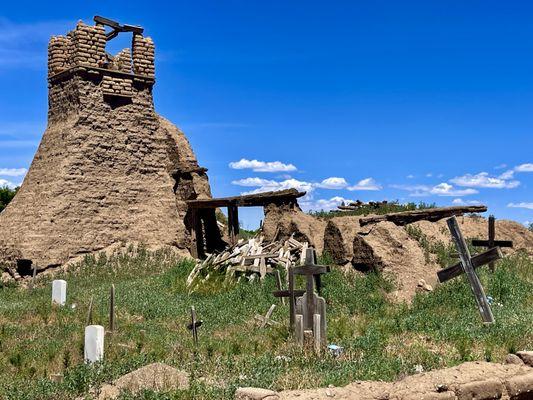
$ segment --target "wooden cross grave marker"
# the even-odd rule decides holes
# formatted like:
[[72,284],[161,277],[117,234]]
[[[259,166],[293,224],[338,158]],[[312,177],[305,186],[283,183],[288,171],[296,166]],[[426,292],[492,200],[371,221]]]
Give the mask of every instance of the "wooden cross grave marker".
[[191,306],[191,321],[188,325],[187,328],[192,332],[193,338],[194,343],[197,348],[198,345],[198,328],[203,324],[203,320],[197,320],[196,312],[194,306]]
[[[508,240],[495,240],[495,217],[491,214],[488,219],[488,240],[480,240],[476,239],[472,240],[472,245],[478,247],[485,247],[489,249],[492,249],[497,247],[502,248],[502,247],[511,248],[513,247],[513,242]],[[493,260],[489,264],[490,269],[494,272],[495,267]]]
[[267,312],[265,316],[259,315],[255,315],[255,319],[260,322],[260,328],[264,328],[267,325],[275,325],[279,324],[279,323],[270,319],[274,310],[276,306],[275,304],[272,304]]
[[307,289],[311,288],[311,293],[314,293],[313,284],[313,279],[316,283],[317,291],[320,295],[321,286],[320,275],[329,272],[329,267],[325,266],[316,265],[316,254],[314,248],[306,248],[305,264],[301,266],[292,268],[288,268],[288,290],[278,290],[273,292],[274,297],[282,298],[289,297],[290,323],[291,332],[294,329],[296,317],[296,313],[295,309],[296,305],[296,298],[303,296],[306,292],[306,290],[298,290],[294,288],[294,283],[295,275],[307,275]]
[[[494,317],[482,286],[478,277],[475,272],[475,266],[480,266],[487,262],[492,261],[501,257],[501,253],[497,247],[496,250],[496,257],[494,254],[494,248],[485,253],[479,255],[475,265],[474,260],[471,256],[466,242],[460,230],[456,217],[455,216],[447,220],[447,224],[452,235],[453,240],[456,246],[461,261],[460,264],[467,277],[475,297],[482,318],[485,323],[494,323]],[[447,269],[448,271],[457,267],[453,266]],[[486,254],[492,252],[492,256]],[[480,257],[484,255],[485,259]]]

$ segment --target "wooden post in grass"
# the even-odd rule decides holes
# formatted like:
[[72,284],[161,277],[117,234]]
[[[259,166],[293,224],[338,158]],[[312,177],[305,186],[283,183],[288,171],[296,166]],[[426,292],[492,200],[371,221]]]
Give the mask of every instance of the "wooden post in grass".
[[86,321],[86,326],[92,325],[93,323],[93,296],[91,296],[91,297],[88,309]]
[[191,306],[191,321],[189,325],[188,324],[188,329],[191,330],[195,347],[199,346],[198,345],[198,328],[202,325],[203,321],[199,320],[198,322],[196,312],[194,306]]
[[[490,215],[488,219],[488,240],[481,240],[475,239],[472,241],[472,245],[478,247],[485,247],[489,249],[489,250],[498,247],[500,248],[505,247],[513,248],[513,242],[506,240],[495,240],[495,219],[494,215]],[[494,272],[495,268],[494,261],[490,261],[489,266],[491,271]]]
[[494,317],[482,286],[477,275],[476,275],[474,267],[467,244],[460,230],[456,217],[455,216],[448,219],[447,222],[449,229],[451,233],[461,260],[461,264],[465,272],[475,297],[482,318],[485,323],[494,323]]
[[111,285],[110,294],[110,299],[109,320],[109,330],[112,334],[115,330],[115,285],[113,284]]
[[[282,284],[281,280],[280,271],[279,270],[275,270],[275,274],[277,290],[280,291],[282,290]],[[285,304],[285,298],[283,297],[281,297],[281,302],[284,306]]]
[[37,271],[37,266],[34,264],[33,263],[32,276],[29,287],[29,289],[32,291],[34,287]]

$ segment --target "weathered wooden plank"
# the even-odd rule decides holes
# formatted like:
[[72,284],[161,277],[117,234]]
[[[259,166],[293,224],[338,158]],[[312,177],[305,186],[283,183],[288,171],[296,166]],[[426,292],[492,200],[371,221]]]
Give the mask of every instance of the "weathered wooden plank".
[[481,240],[475,239],[473,240],[472,241],[472,245],[476,247],[486,247],[490,248],[494,247],[507,248],[512,248],[513,246],[513,242],[508,240],[496,240],[492,241],[492,243],[488,240]]
[[[472,264],[475,269],[486,264],[497,260],[502,258],[503,256],[499,247],[495,247],[485,252],[472,257]],[[464,273],[464,270],[460,261],[459,263],[441,270],[437,272],[439,282],[443,283]]]
[[482,318],[485,323],[494,323],[494,317],[482,286],[475,272],[470,255],[467,244],[460,230],[456,217],[448,218],[447,223],[460,256],[461,263],[468,279],[476,300]]
[[300,192],[295,189],[287,189],[287,190],[268,192],[247,195],[223,198],[201,199],[190,200],[186,202],[189,208],[208,208],[227,207],[231,205],[239,207],[243,207],[264,206],[271,203],[280,203],[293,201],[300,197],[304,196],[307,192]]
[[372,216],[359,218],[359,222],[361,226],[385,221],[389,221],[401,226],[421,220],[435,221],[452,216],[459,216],[468,213],[479,213],[487,211],[487,207],[483,205],[478,205],[474,206],[460,206],[436,208],[432,208],[421,210],[409,211]]
[[303,265],[305,266],[294,267],[293,270],[294,274],[299,275],[311,275],[324,274],[328,272],[329,272],[327,266],[315,265]]
[[[272,292],[274,297],[282,298],[285,297],[290,297],[290,291],[288,290],[280,290]],[[300,297],[304,295],[305,294],[305,290],[294,290],[294,293],[295,297]]]

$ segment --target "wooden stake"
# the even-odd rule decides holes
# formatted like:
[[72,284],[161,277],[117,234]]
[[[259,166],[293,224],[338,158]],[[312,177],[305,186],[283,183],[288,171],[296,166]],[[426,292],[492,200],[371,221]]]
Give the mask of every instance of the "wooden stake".
[[91,297],[88,309],[86,321],[86,326],[88,326],[93,324],[93,298],[91,295]]
[[[494,215],[490,215],[488,221],[488,245],[489,249],[493,248],[494,247],[495,237],[495,219]],[[495,272],[495,263],[490,261],[489,266],[491,272]]]
[[[288,270],[289,284],[289,300],[290,322],[290,327],[291,331],[294,329],[295,325],[295,304],[296,300],[294,290],[294,277],[293,268],[289,268]],[[303,328],[303,319],[302,321],[302,330]]]
[[313,317],[313,328],[314,342],[315,352],[320,353],[322,345],[321,330],[321,315],[319,314],[314,314]]
[[115,330],[115,285],[113,284],[111,286],[110,295],[110,299],[109,320],[109,329],[112,334]]
[[[282,285],[281,278],[279,270],[275,270],[276,283],[278,291],[281,291],[282,289]],[[285,305],[285,301],[284,297],[281,297],[281,301],[283,305]]]
[[193,340],[196,347],[198,346],[198,345],[197,318],[195,308],[194,306],[191,306],[191,323],[190,325],[193,337]]
[[37,267],[34,263],[33,267],[32,276],[32,280],[31,278],[29,289],[32,290],[33,290],[36,277],[37,271]]
[[303,347],[304,343],[304,332],[303,315],[299,314],[295,316],[295,326],[294,331],[296,343],[301,347]]

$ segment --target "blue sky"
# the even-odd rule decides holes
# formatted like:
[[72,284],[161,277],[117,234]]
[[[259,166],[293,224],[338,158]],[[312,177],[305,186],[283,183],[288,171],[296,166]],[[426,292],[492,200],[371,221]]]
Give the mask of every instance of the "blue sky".
[[[157,111],[185,130],[202,166],[207,166],[214,195],[224,196],[253,191],[291,187],[306,189],[309,193],[302,205],[307,209],[332,208],[342,199],[420,201],[449,205],[482,201],[496,217],[514,219],[524,224],[533,219],[533,3],[521,1],[372,1],[200,1],[150,2],[68,1],[42,2],[22,0],[3,4],[0,21],[0,183],[20,184],[45,128],[47,107],[46,48],[49,35],[62,34],[73,28],[79,18],[89,23],[97,13],[126,23],[143,25],[156,44],[156,76],[155,98]],[[261,217],[261,210],[252,209],[240,212],[245,227],[254,227]],[[125,38],[110,44],[110,50],[117,51],[128,44]]]

